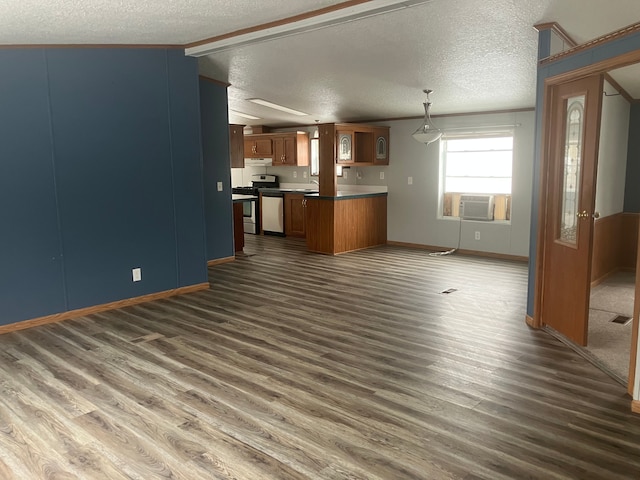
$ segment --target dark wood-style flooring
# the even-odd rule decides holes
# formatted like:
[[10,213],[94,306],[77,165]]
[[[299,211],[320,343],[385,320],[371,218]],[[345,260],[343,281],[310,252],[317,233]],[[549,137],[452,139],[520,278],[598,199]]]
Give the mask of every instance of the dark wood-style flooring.
[[332,257],[306,253],[304,242],[279,238],[247,236],[246,254],[232,263],[210,268],[210,290],[0,336],[0,479],[251,479],[640,479],[640,416],[633,415],[624,388],[548,334],[525,326],[526,265],[463,256],[429,257],[425,251],[384,247]]

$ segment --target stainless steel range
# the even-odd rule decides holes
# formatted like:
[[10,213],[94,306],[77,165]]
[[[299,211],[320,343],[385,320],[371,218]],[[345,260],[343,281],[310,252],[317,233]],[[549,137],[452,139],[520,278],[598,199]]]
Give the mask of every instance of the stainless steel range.
[[[252,186],[248,186],[232,187],[232,193],[235,194],[259,196],[259,188],[279,188],[279,181],[276,175],[257,174],[252,176]],[[243,221],[245,233],[260,234],[260,208],[259,201],[243,202]]]

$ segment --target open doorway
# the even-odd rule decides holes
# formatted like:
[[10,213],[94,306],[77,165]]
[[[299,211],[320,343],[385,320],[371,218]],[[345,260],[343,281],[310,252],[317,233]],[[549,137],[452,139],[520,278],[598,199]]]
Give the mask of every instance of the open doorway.
[[[595,203],[595,215],[591,261],[591,290],[589,299],[588,338],[585,348],[599,366],[622,384],[628,385],[636,281],[635,270],[637,258],[639,203],[635,201],[636,190],[634,182],[630,181],[634,176],[633,155],[629,156],[629,150],[633,151],[635,139],[629,137],[631,116],[640,96],[640,63],[607,72],[603,86]],[[627,168],[629,162],[632,168]]]

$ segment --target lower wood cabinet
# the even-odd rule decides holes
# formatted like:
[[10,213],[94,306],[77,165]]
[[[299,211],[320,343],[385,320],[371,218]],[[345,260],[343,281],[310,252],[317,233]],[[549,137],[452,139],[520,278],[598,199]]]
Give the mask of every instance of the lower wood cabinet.
[[285,193],[284,198],[284,212],[285,236],[297,237],[306,238],[306,219],[305,198],[304,194],[299,194]]

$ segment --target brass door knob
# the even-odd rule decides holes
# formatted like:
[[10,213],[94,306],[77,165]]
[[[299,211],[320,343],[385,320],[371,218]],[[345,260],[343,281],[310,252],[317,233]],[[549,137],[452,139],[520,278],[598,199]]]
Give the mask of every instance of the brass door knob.
[[599,212],[597,211],[591,216],[595,219],[599,218],[600,216]]

